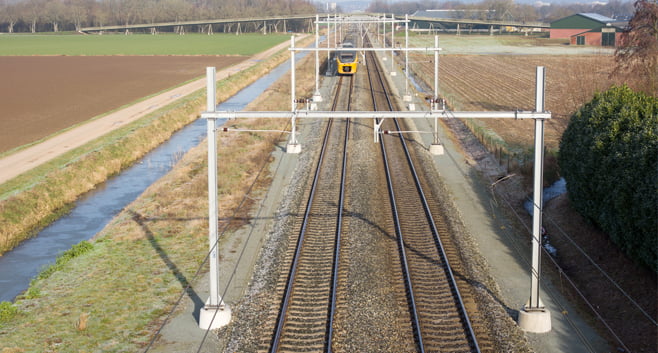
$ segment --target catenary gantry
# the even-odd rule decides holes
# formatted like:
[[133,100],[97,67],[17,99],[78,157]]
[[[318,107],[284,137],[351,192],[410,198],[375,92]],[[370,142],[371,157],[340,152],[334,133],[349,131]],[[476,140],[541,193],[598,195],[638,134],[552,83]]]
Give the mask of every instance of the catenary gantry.
[[[435,135],[434,144],[438,143],[436,119],[470,118],[494,118],[533,119],[535,123],[533,208],[532,259],[530,268],[531,282],[529,299],[519,314],[519,324],[524,330],[538,333],[551,331],[550,314],[540,299],[540,262],[542,211],[542,192],[544,140],[544,121],[551,118],[551,113],[544,110],[545,67],[537,67],[536,74],[535,109],[526,111],[490,111],[484,112],[454,111],[446,110],[438,96],[438,37],[435,37],[435,46],[431,48],[409,48],[407,39],[404,48],[357,48],[357,50],[396,51],[426,50],[435,52],[435,68],[434,95],[430,100],[430,111],[398,111],[392,112],[370,111],[359,111],[339,112],[311,110],[307,103],[307,109],[298,110],[298,103],[303,100],[296,98],[295,88],[295,62],[294,57],[296,51],[310,51],[335,50],[336,48],[320,49],[316,33],[316,48],[296,48],[294,44],[295,37],[291,37],[291,111],[230,112],[232,111],[216,111],[216,87],[215,68],[207,68],[207,109],[201,116],[207,120],[208,142],[209,198],[210,296],[200,315],[200,327],[206,329],[217,328],[230,322],[230,311],[225,306],[219,294],[219,271],[217,222],[218,218],[217,203],[217,169],[216,120],[226,118],[289,118],[292,122],[291,138],[287,146],[288,153],[301,153],[301,148],[296,138],[296,120],[315,118],[327,119],[342,118],[381,119],[390,118],[435,119]],[[377,23],[377,20],[388,22],[395,21],[395,18],[363,18],[364,23]],[[375,140],[380,132],[380,124],[374,123]],[[405,31],[408,39],[408,18],[404,19]],[[316,81],[318,74],[318,68],[316,63]],[[320,20],[316,17],[316,28]],[[408,76],[408,66],[404,72]],[[408,61],[405,57],[405,67]]]

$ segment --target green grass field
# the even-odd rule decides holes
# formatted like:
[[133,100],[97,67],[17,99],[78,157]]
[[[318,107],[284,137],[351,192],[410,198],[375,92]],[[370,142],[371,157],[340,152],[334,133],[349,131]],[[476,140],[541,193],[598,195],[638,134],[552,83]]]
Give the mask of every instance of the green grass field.
[[212,35],[200,34],[188,34],[184,35],[168,34],[151,35],[147,34],[119,35],[80,35],[76,34],[50,35],[0,35],[0,56],[62,55],[75,56],[84,55],[88,56],[103,55],[252,55],[291,38],[288,34],[271,34],[267,35],[257,34],[216,34]]

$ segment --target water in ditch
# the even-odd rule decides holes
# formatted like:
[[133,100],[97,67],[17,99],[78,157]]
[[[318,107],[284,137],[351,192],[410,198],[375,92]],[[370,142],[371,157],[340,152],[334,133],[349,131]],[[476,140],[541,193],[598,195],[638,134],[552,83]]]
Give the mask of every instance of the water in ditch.
[[[149,186],[169,171],[180,157],[190,149],[198,145],[206,136],[206,119],[199,119],[172,135],[169,140],[146,155],[132,166],[81,197],[71,211],[44,229],[36,236],[25,241],[11,251],[0,257],[0,301],[12,301],[19,294],[27,289],[31,281],[44,267],[54,263],[57,255],[84,240],[90,239],[127,205],[134,200]],[[291,69],[289,59],[267,74],[226,101],[218,105],[218,110],[239,111]],[[297,61],[304,56],[305,52],[295,57]]]

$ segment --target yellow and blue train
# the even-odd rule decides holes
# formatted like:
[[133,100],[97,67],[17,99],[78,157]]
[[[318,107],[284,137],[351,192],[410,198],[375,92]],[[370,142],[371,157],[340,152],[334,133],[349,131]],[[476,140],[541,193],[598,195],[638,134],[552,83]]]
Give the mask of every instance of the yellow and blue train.
[[349,42],[344,42],[341,49],[337,50],[335,57],[337,70],[337,73],[343,75],[352,75],[356,73],[358,65],[357,53],[354,49],[353,43]]
[[349,35],[340,47],[330,53],[326,68],[326,76],[343,75],[353,75],[357,72],[358,62],[357,53],[355,49],[354,43]]

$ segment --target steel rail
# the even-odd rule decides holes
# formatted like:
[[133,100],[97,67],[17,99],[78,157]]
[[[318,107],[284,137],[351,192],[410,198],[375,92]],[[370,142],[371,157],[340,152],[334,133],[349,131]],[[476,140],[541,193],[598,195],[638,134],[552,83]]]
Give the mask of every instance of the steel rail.
[[[456,281],[450,265],[442,242],[426,197],[416,170],[410,153],[404,137],[400,134],[398,137],[405,154],[421,202],[429,225],[433,236],[435,245],[443,263],[443,267],[449,281],[449,285],[455,298],[465,331],[473,352],[481,352],[470,321],[467,314],[464,303],[458,289]],[[384,145],[385,145],[384,139],[380,139],[380,143],[384,159],[389,190],[393,207],[396,226],[396,231],[399,231],[398,225],[399,223],[397,211],[397,207],[395,204],[393,189],[387,158]],[[404,242],[400,231],[399,239],[401,251],[401,256],[403,256],[405,271],[408,271],[407,259],[404,249]],[[386,90],[386,85],[383,84],[383,79],[380,74],[378,76],[385,91],[389,110],[393,110],[393,105],[391,104],[390,95]],[[421,351],[425,351],[422,345],[422,336],[419,321],[417,321],[419,336],[421,344]],[[393,121],[398,131],[402,130],[398,121],[395,117]]]
[[[450,282],[450,286],[456,299],[465,328],[468,333],[468,337],[475,352],[481,352],[471,324],[469,319],[453,273],[436,225],[423,189],[404,136],[401,133],[398,137],[403,148],[416,187],[420,198],[429,224],[431,228],[433,237],[438,251],[444,265],[444,269]],[[398,119],[394,117],[393,121],[398,131],[402,130]],[[380,143],[384,145],[383,138]]]
[[[384,168],[386,176],[394,223],[397,236],[398,249],[401,259],[404,280],[408,298],[411,317],[412,321],[412,325],[415,331],[414,334],[419,351],[424,352],[424,347],[416,303],[415,300],[407,258],[402,237],[402,232],[399,220],[395,195],[387,157],[383,141],[383,139],[380,139],[380,145],[383,157]],[[372,75],[376,75],[382,87],[386,88],[379,72],[379,67],[375,59],[369,53],[370,63],[368,66],[368,79],[371,87],[370,91],[374,109],[377,110],[377,102],[373,85],[373,80]],[[393,110],[389,95],[385,94],[389,110]],[[371,70],[377,72],[372,74]]]
[[[347,157],[349,134],[349,130],[350,120],[347,118],[345,130],[345,137],[343,145],[343,154],[341,171],[340,194],[339,192],[338,213],[337,226],[334,250],[334,257],[333,262],[331,292],[330,307],[327,326],[328,328],[326,352],[331,353],[332,351],[331,345],[333,337],[333,321],[336,308],[336,302],[338,283],[338,276],[341,242],[341,237],[343,214],[346,178],[347,162]],[[353,97],[354,76],[351,76],[350,80],[348,97],[347,110],[351,110],[351,97]],[[332,109],[335,109],[338,99],[337,93]]]
[[[321,149],[305,211],[302,224],[296,246],[285,288],[281,307],[277,318],[277,322],[271,345],[269,351],[273,353],[278,351],[289,305],[293,289],[294,282],[299,264],[299,260],[315,196],[329,138],[333,124],[333,120],[329,120],[323,140]],[[333,335],[333,319],[336,307],[335,303],[336,297],[339,259],[341,239],[340,235],[342,227],[342,214],[344,198],[347,151],[347,146],[349,126],[349,120],[346,126],[345,138],[343,144],[344,146],[339,197],[336,233],[334,244],[334,249],[332,262],[331,285],[325,337],[325,352],[331,352],[331,343]],[[343,77],[341,77],[332,106],[332,110],[337,106],[342,85]],[[353,79],[350,79],[349,90],[350,97],[351,97],[353,86]]]
[[[423,208],[432,230],[432,234],[438,251],[443,261],[445,270],[455,297],[458,302],[460,311],[464,324],[465,328],[468,332],[468,336],[475,352],[481,352],[467,313],[453,273],[436,225],[423,189],[405,140],[403,136],[399,135],[400,140],[409,164],[410,170],[413,175],[414,181],[423,205]],[[398,129],[400,129],[398,119],[393,120]]]

